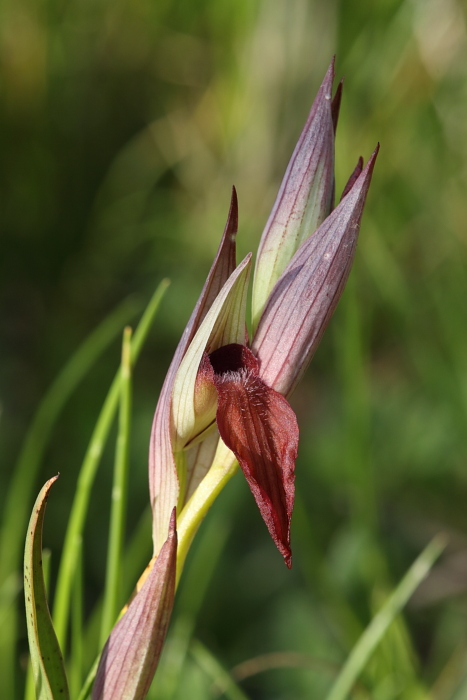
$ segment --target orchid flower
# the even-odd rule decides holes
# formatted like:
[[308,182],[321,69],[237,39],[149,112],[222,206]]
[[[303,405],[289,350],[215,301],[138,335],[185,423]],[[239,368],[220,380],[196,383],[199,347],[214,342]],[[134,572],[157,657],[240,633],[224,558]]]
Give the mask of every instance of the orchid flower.
[[[378,147],[364,168],[360,159],[345,188],[340,203],[334,208],[334,140],[342,89],[341,82],[333,99],[334,60],[328,69],[289,164],[258,249],[252,295],[253,337],[248,337],[245,319],[251,263],[251,253],[237,267],[235,246],[238,223],[237,195],[233,189],[228,219],[214,263],[170,365],[156,409],[150,441],[149,466],[150,497],[153,515],[154,558],[128,611],[111,633],[106,652],[107,675],[114,679],[108,695],[102,690],[106,671],[99,669],[94,700],[118,696],[119,652],[110,653],[112,649],[129,649],[123,638],[128,632],[125,616],[139,620],[146,607],[150,612],[143,628],[153,630],[162,606],[171,609],[175,579],[175,510],[177,514],[178,546],[177,577],[196,529],[221,488],[240,465],[268,529],[287,566],[291,568],[290,525],[294,501],[294,474],[299,435],[296,416],[287,399],[310,361],[340,297],[352,265],[365,200],[369,188]],[[159,629],[156,647],[160,650],[160,636],[165,634],[166,623]],[[141,687],[147,687],[147,667]],[[157,605],[151,597],[157,588]]]
[[336,209],[332,210],[334,194],[334,135],[337,122],[342,84],[332,99],[334,66],[331,62],[292,157],[259,245],[252,296],[253,338],[249,342],[245,322],[246,297],[251,264],[249,255],[235,268],[235,239],[238,221],[237,198],[234,189],[229,214],[219,250],[199,300],[175,354],[164,385],[154,419],[150,453],[150,488],[154,519],[153,535],[155,554],[163,542],[171,509],[178,506],[180,546],[184,536],[184,521],[193,519],[194,504],[209,495],[209,474],[222,455],[225,471],[232,471],[232,464],[238,461],[270,533],[287,565],[291,567],[290,524],[294,499],[294,472],[299,432],[296,417],[287,399],[312,357],[344,287],[353,259],[361,217],[377,151],[364,169],[361,158]]

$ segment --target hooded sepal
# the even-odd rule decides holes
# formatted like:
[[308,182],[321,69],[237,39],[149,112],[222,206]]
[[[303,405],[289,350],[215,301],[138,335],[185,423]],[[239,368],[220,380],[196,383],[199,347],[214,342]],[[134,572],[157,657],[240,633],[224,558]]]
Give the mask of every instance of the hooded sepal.
[[249,349],[240,345],[233,344],[222,348],[210,355],[209,360],[213,369],[213,379],[218,395],[218,401],[216,419],[219,432],[224,443],[235,454],[274,542],[283,556],[287,566],[291,568],[290,523],[294,500],[294,471],[297,454],[299,430],[295,414],[285,398],[265,384],[259,377],[259,362]]
[[233,187],[229,214],[217,254],[197,303],[185,329],[170,366],[161,391],[154,418],[151,434],[149,456],[149,474],[150,496],[153,515],[153,539],[154,553],[157,554],[164,541],[172,508],[177,504],[179,496],[179,484],[173,452],[171,429],[171,399],[175,377],[183,357],[196,332],[222,288],[235,269],[236,261],[236,236],[238,225],[238,208],[236,191]]
[[246,338],[245,313],[251,258],[250,253],[231,275],[216,298],[195,335],[180,365],[174,382],[172,400],[173,442],[175,451],[186,448],[202,435],[209,426],[214,425],[216,406],[215,396],[210,391],[210,383],[200,379],[199,370],[204,355],[231,343],[245,344]]
[[272,291],[252,344],[252,349],[260,361],[260,376],[267,385],[286,395],[293,389],[312,357],[341,295],[353,261],[363,209],[379,147],[378,147],[348,193],[320,227],[316,233],[302,244]]
[[328,215],[331,209],[334,190],[334,126],[337,121],[341,91],[339,87],[336,100],[332,103],[332,86],[334,75],[334,59],[333,59],[311,109],[306,123],[292,156],[283,179],[279,192],[260,241],[255,271],[252,301],[253,326],[255,329],[270,293],[279,277],[302,242],[315,231]]
[[156,561],[142,587],[133,599],[125,613],[114,627],[102,652],[92,693],[92,700],[143,700],[146,696],[153,678],[163,646],[172,610],[175,590],[177,539],[175,528],[175,508],[171,514],[168,538],[161,549]]

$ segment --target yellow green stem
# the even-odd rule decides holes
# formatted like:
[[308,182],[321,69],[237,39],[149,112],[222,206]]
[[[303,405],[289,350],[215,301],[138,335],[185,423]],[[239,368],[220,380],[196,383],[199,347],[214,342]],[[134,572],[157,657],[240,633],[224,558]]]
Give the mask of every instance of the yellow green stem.
[[177,585],[180,578],[188,551],[198,528],[212,504],[225,485],[237,470],[238,464],[234,455],[220,439],[212,465],[208,472],[184,507],[178,519],[177,525],[178,537],[177,572]]

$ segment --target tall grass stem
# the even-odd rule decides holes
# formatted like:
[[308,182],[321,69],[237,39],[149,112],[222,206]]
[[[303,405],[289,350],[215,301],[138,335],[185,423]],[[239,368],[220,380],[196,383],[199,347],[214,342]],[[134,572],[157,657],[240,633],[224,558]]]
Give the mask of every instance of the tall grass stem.
[[122,350],[120,393],[119,425],[116,446],[109,535],[103,609],[101,624],[100,645],[103,646],[116,619],[122,603],[121,599],[121,575],[128,483],[129,441],[131,424],[131,396],[132,392],[131,373],[131,341],[132,329],[127,327],[124,332]]
[[[9,484],[3,511],[0,538],[0,588],[21,590],[20,579],[20,568],[26,529],[33,502],[33,495],[41,463],[58,418],[70,397],[98,359],[121,330],[122,326],[140,310],[140,303],[132,297],[121,304],[86,338],[60,372],[46,393],[39,406],[28,429]],[[0,656],[3,662],[3,670],[0,676],[0,697],[15,697],[14,670],[16,666],[14,655],[17,632],[17,612],[15,600],[0,595],[0,618],[2,622],[2,633],[0,637]]]
[[[110,388],[100,413],[88,446],[78,478],[75,497],[71,509],[58,576],[53,616],[56,633],[62,650],[66,637],[69,614],[71,589],[80,545],[92,487],[101,456],[117,409],[120,395],[121,372],[120,367]],[[158,286],[137,327],[131,345],[131,365],[134,366],[169,283],[168,280],[163,280]]]
[[392,623],[405,605],[416,589],[425,578],[446,545],[445,537],[439,536],[432,540],[415,561],[394,591],[364,631],[348,657],[329,693],[326,700],[346,700],[349,696],[353,686],[372,654]]

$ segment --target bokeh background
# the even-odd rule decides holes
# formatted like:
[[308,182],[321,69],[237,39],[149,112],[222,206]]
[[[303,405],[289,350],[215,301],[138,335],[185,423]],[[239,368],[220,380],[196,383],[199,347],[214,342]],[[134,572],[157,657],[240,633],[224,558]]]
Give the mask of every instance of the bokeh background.
[[[237,187],[240,207],[239,258],[256,247],[292,149],[332,55],[337,54],[336,74],[346,78],[335,153],[337,189],[342,189],[360,154],[366,160],[379,140],[381,149],[363,220],[355,265],[344,295],[303,383],[291,399],[302,426],[293,532],[294,568],[288,573],[269,538],[241,474],[227,486],[203,526],[186,572],[154,698],[215,698],[219,692],[208,672],[211,659],[233,672],[249,699],[282,700],[323,697],[359,634],[423,546],[440,530],[450,534],[449,548],[373,657],[354,696],[376,700],[461,700],[467,697],[467,15],[462,0],[196,0],[2,0],[0,4],[0,216],[1,226],[0,499],[4,500],[25,432],[46,389],[83,339],[127,296],[143,305],[163,277],[173,280],[135,373],[128,537],[132,536],[147,505],[147,449],[152,417],[163,376],[214,255],[225,222],[232,183]],[[62,472],[47,511],[45,542],[52,552],[52,588],[79,466],[101,405],[120,358],[118,337],[73,395],[60,416],[32,490],[58,471]],[[103,585],[113,448],[111,440],[98,474],[84,543],[86,610],[89,620]],[[26,649],[25,629],[22,625],[14,664],[21,698]],[[142,526],[131,582],[150,553],[150,532]]]

